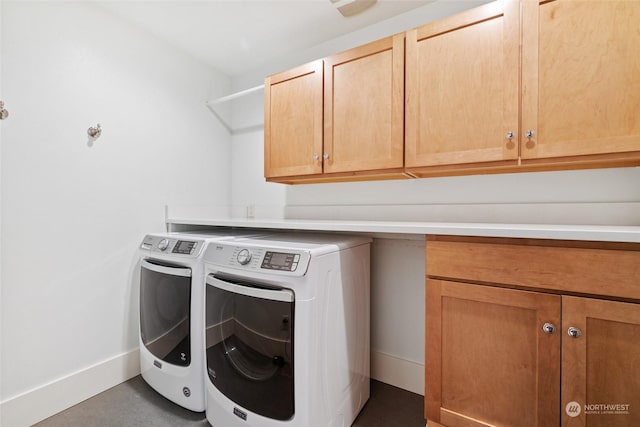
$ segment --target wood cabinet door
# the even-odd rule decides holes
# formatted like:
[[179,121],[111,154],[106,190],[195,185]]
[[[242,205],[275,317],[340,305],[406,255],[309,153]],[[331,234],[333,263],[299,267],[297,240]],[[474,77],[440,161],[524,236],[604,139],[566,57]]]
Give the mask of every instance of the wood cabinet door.
[[319,60],[266,78],[265,83],[264,164],[265,178],[314,174],[322,174],[323,98],[323,61]]
[[[406,154],[405,163],[408,168],[415,167],[502,161],[518,158],[519,112],[519,4],[517,0],[507,0],[491,3],[407,32],[406,51]],[[514,135],[511,140],[507,135],[510,131]]]
[[330,57],[325,60],[324,88],[325,92],[324,105],[324,143],[325,149],[324,172],[352,172],[403,167],[404,69],[404,34],[399,34]]
[[532,138],[522,137],[521,158],[528,159],[640,151],[640,6],[640,1],[623,1],[545,0],[543,1],[523,1],[522,90],[522,132],[533,131]]
[[559,425],[560,371],[560,332],[544,333],[543,326],[547,323],[560,327],[561,296],[556,295],[450,282],[427,278],[426,315],[425,415],[428,420],[450,427],[493,426],[555,426]]
[[[562,401],[561,406],[562,426],[567,427],[625,427],[640,426],[640,304],[635,304],[584,298],[562,296]],[[569,328],[574,328],[580,332],[573,332],[574,338],[569,333]]]

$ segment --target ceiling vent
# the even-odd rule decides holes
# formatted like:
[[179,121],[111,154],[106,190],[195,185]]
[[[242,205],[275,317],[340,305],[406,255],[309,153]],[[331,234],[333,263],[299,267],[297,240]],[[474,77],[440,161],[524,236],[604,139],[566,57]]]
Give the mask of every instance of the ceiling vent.
[[353,16],[360,13],[374,5],[378,0],[330,0],[330,1],[344,17],[348,17]]

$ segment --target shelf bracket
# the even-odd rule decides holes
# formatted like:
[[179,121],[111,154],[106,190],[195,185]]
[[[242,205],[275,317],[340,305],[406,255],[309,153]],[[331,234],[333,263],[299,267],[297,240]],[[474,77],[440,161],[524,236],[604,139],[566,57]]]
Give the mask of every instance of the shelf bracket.
[[262,123],[246,126],[235,130],[216,110],[214,106],[228,102],[247,95],[264,89],[264,85],[260,85],[258,86],[241,91],[225,96],[211,100],[206,102],[206,106],[221,123],[229,133],[233,135],[237,134],[250,132],[262,129],[264,124]]

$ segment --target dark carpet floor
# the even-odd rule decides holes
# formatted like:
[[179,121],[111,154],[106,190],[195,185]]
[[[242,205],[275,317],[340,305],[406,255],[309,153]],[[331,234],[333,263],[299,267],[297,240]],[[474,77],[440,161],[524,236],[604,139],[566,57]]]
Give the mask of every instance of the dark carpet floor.
[[[41,422],[35,425],[39,427],[172,427],[178,426],[191,427],[210,427],[203,413],[194,413],[175,404],[158,394],[145,383],[140,375],[128,381],[110,389]],[[352,426],[356,427],[426,427],[423,415],[423,397],[419,395],[376,381],[371,380],[371,397]]]

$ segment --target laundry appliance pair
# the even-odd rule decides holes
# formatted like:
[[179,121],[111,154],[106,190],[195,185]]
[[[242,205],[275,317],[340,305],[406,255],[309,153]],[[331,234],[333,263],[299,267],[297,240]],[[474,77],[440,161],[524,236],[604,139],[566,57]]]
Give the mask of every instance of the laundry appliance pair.
[[[143,378],[160,393],[182,406],[195,411],[206,409],[207,420],[214,427],[319,427],[350,426],[369,397],[370,297],[370,238],[334,234],[281,233],[241,236],[237,232],[224,236],[150,235],[143,240],[141,267],[141,363]],[[188,298],[185,288],[191,288]]]

